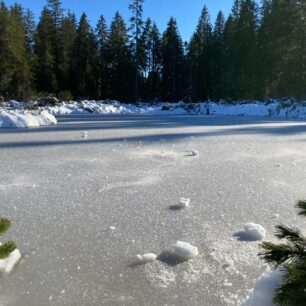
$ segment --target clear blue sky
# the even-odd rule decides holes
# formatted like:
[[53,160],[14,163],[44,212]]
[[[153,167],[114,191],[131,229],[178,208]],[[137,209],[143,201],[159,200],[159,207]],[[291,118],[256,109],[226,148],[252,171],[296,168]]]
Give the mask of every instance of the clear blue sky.
[[[189,40],[189,39],[194,31],[200,15],[201,10],[205,4],[208,8],[212,18],[212,22],[214,23],[216,15],[219,10],[222,10],[226,16],[229,14],[233,1],[234,0],[145,0],[144,7],[144,17],[151,17],[151,19],[156,21],[161,31],[163,31],[166,27],[167,22],[171,16],[175,17],[177,20],[180,32],[184,40]],[[62,0],[64,10],[65,9],[69,9],[79,17],[83,11],[87,14],[92,25],[94,27],[101,13],[105,16],[109,25],[117,9],[128,22],[130,15],[128,8],[128,5],[132,0]],[[47,2],[43,0],[3,0],[7,5],[11,5],[16,2],[21,4],[23,7],[31,9],[34,13],[36,18],[38,19],[41,9]]]

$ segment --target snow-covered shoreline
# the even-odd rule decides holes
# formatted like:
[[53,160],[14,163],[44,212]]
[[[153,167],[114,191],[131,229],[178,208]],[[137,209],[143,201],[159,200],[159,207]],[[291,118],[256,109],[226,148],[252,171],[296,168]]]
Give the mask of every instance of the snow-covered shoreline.
[[[135,114],[168,115],[211,115],[234,116],[245,116],[268,117],[306,120],[306,103],[293,100],[271,100],[264,102],[251,101],[231,103],[220,103],[208,101],[197,103],[187,103],[183,102],[173,103],[154,103],[125,104],[110,100],[104,101],[84,100],[77,102],[73,101],[56,103],[56,105],[51,106],[49,105],[41,106],[38,101],[31,101],[23,103],[12,101],[0,104],[0,127],[33,127],[56,124],[56,120],[54,116],[74,114],[90,113],[97,114]],[[36,108],[35,111],[30,109]]]
[[0,128],[26,128],[44,126],[48,126],[57,124],[57,121],[55,117],[46,110],[37,111],[39,110],[34,111],[20,110],[8,110],[0,108]]

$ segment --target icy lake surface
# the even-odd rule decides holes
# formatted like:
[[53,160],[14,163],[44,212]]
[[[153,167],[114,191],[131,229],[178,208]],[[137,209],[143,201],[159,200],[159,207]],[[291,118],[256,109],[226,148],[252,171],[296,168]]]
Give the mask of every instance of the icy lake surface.
[[[306,123],[302,121],[290,121],[266,118],[136,115],[83,115],[58,116],[58,126],[29,129],[0,130],[0,186],[1,216],[12,219],[13,227],[1,240],[14,239],[23,256],[13,273],[0,278],[0,306],[29,306],[68,305],[72,306],[125,305],[219,305],[240,305],[265,269],[257,257],[259,241],[249,241],[240,233],[246,223],[252,222],[264,226],[267,240],[273,240],[274,225],[281,223],[305,228],[303,220],[295,216],[294,204],[297,200],[306,198]],[[158,255],[172,246],[177,240],[186,242],[198,248],[199,255],[191,260],[177,265],[161,256],[155,261],[146,265],[133,265],[137,254],[154,253]],[[174,209],[181,197],[191,199],[188,209]],[[191,148],[197,150],[200,156],[191,156],[185,151]]]

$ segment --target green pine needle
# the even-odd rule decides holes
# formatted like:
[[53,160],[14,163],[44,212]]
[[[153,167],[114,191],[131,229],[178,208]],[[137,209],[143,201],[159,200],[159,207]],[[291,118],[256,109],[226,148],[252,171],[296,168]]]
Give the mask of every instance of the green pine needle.
[[14,242],[10,241],[6,242],[0,246],[0,259],[4,259],[8,257],[11,253],[12,252],[16,249],[16,244]]
[[2,235],[9,229],[11,225],[11,221],[5,218],[1,218],[0,221],[0,235]]
[[276,231],[275,236],[280,239],[286,239],[291,242],[296,242],[305,243],[305,248],[306,246],[306,239],[298,229],[294,228],[290,228],[286,226],[282,225],[278,225],[277,227],[276,225]]
[[306,216],[306,202],[305,200],[303,201],[298,201],[298,204],[297,202],[296,206],[300,211],[299,210],[298,215],[305,216]]

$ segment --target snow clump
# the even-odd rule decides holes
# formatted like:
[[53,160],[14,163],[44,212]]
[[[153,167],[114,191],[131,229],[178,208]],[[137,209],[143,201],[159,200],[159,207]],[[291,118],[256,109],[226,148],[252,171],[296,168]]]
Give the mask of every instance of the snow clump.
[[265,236],[265,230],[261,225],[253,223],[249,223],[245,224],[244,228],[247,240],[248,239],[254,241],[258,241],[262,240]]
[[182,258],[182,259],[187,260],[192,259],[198,256],[198,248],[188,243],[180,241],[177,241],[174,246],[173,245],[175,255]]

